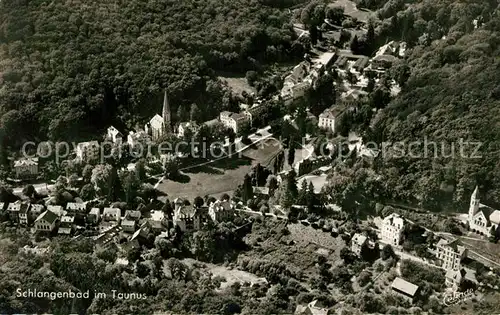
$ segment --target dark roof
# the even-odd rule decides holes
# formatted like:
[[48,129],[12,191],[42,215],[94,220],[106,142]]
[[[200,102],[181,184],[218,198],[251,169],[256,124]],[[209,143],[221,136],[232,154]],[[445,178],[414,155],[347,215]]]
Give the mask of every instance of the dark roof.
[[27,203],[23,203],[22,205],[21,203],[20,210],[19,212],[22,213],[27,213],[28,210],[30,206],[31,205]]
[[46,210],[46,211],[39,215],[39,217],[34,221],[38,221],[42,219],[43,219],[48,222],[51,223],[55,222],[57,220],[58,216],[54,213],[48,210]]

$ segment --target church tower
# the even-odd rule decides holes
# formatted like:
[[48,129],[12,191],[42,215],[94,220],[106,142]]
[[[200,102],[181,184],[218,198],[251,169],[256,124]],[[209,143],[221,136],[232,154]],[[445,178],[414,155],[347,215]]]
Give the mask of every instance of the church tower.
[[470,221],[479,210],[479,204],[480,202],[478,194],[478,187],[477,185],[474,191],[471,196],[469,211],[468,217]]
[[163,104],[162,115],[165,131],[166,133],[170,133],[171,131],[171,112],[168,100],[167,91],[165,88],[164,96],[164,100]]

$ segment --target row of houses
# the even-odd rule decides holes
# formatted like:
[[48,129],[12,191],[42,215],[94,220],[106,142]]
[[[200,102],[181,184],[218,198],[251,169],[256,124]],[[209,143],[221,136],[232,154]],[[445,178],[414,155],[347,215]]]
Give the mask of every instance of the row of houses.
[[141,224],[147,222],[153,228],[159,231],[167,230],[170,225],[177,226],[183,231],[198,230],[207,219],[218,222],[227,220],[234,216],[234,204],[229,201],[216,200],[207,207],[195,207],[183,199],[177,198],[174,202],[174,214],[166,214],[160,210],[152,210],[147,217],[143,217],[141,211],[135,210],[126,210],[122,216],[122,209],[110,207],[100,208],[95,207],[87,209],[87,203],[68,203],[65,208],[61,206],[51,205],[32,204],[28,202],[17,201],[9,204],[0,203],[0,210],[7,212],[10,220],[15,224],[33,228],[34,232],[42,232],[51,233],[57,230],[57,234],[68,235],[73,234],[77,228],[84,230],[88,228],[95,228],[100,235],[113,228],[118,227],[125,233],[135,233]]

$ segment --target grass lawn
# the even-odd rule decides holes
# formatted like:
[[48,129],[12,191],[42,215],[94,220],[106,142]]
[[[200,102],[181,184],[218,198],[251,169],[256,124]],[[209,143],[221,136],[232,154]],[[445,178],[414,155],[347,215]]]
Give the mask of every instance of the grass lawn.
[[256,93],[255,89],[249,85],[245,77],[237,77],[223,76],[219,76],[218,78],[227,84],[229,87],[235,94],[240,95],[244,91],[245,91],[250,94],[251,93]]
[[159,190],[167,194],[169,199],[180,197],[192,200],[197,196],[211,195],[217,197],[225,193],[231,195],[238,185],[242,183],[245,174],[249,173],[253,165],[259,163],[266,165],[269,159],[277,153],[280,148],[276,140],[268,140],[242,152],[241,156],[236,156],[216,161],[210,164],[187,170],[181,173],[181,179],[177,181],[169,180],[164,180],[158,187]]
[[374,12],[371,11],[366,9],[357,9],[355,4],[353,1],[347,0],[338,0],[333,2],[328,6],[335,7],[344,7],[345,12],[345,16],[346,15],[353,17],[354,17],[360,21],[365,22],[367,22],[371,15],[375,16]]

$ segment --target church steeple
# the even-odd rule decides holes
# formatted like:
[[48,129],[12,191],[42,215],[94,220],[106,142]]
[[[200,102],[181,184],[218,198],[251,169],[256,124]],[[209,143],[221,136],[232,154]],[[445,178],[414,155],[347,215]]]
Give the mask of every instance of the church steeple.
[[165,88],[164,97],[162,113],[162,116],[164,124],[165,131],[168,133],[169,132],[171,132],[171,112],[168,100],[167,91]]
[[471,220],[478,211],[479,210],[479,206],[480,200],[478,194],[479,194],[478,187],[477,185],[474,191],[471,196],[469,211],[469,220]]

